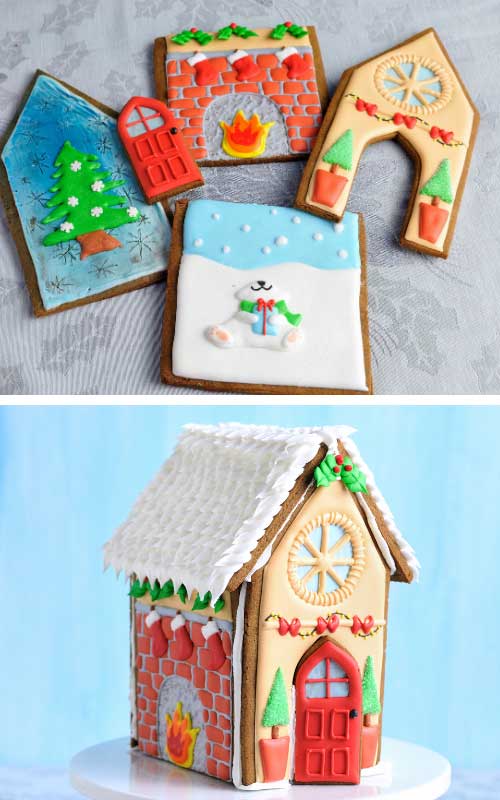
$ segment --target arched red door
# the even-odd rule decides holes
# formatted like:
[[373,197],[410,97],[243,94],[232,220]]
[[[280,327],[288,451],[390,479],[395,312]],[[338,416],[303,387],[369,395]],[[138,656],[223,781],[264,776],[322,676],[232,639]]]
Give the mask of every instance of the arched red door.
[[357,663],[346,651],[327,640],[309,655],[299,668],[296,677],[295,769],[294,778],[297,783],[341,783],[358,784],[360,779],[360,747],[362,699],[361,677]]

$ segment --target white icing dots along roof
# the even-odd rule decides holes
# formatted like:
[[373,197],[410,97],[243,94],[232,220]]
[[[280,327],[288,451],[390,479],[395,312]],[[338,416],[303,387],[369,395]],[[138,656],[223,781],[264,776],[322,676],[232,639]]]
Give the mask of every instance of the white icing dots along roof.
[[[317,453],[322,442],[332,451],[337,450],[337,440],[341,440],[355,463],[365,472],[370,493],[412,570],[414,577],[418,577],[419,564],[412,549],[397,528],[390,510],[377,487],[372,474],[349,437],[354,430],[345,426],[318,428],[285,428],[228,423],[211,426],[189,425],[184,428],[174,452],[137,500],[128,518],[104,547],[104,563],[129,577],[133,572],[142,580],[158,581],[162,584],[171,579],[176,588],[183,582],[189,592],[196,590],[202,596],[209,590],[216,599],[224,591],[231,578],[249,559],[253,550],[278,512],[305,466]],[[386,547],[382,551],[392,571],[395,566]]]

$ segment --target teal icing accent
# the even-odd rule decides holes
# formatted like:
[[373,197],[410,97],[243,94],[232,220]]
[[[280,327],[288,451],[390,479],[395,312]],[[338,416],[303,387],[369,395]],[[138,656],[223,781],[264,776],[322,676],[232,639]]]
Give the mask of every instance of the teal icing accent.
[[360,269],[358,215],[347,211],[339,225],[307,213],[291,208],[200,199],[189,202],[184,224],[184,253],[201,256],[237,270],[253,270],[289,262],[297,262],[319,269],[327,270],[344,269]]

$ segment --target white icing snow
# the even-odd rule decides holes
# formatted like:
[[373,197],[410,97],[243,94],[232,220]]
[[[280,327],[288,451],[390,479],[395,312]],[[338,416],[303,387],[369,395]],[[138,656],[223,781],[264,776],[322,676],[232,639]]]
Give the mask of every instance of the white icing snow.
[[278,246],[284,246],[288,244],[288,239],[285,235],[281,235],[275,238],[275,244]]
[[229,245],[225,245],[221,248],[222,250],[222,252],[227,254],[228,253],[232,250],[231,249]]
[[270,210],[270,214],[272,215],[276,215],[278,214],[278,210],[274,208],[271,208]]
[[292,223],[295,224],[300,224],[301,222],[301,218],[298,216],[293,216],[292,219]]
[[216,220],[216,221],[220,219],[220,213],[216,212],[215,212],[211,214],[212,219]]
[[269,254],[271,251],[271,247],[267,245],[266,245],[261,248],[261,252],[265,254]]
[[[238,423],[224,423],[217,425],[186,425],[174,452],[136,502],[128,518],[104,548],[105,564],[128,576],[135,572],[140,579],[158,580],[162,584],[171,578],[177,588],[183,582],[189,594],[196,589],[202,595],[208,591],[216,598],[224,591],[230,579],[250,558],[253,550],[278,512],[305,466],[317,453],[322,442],[332,451],[336,451],[339,438],[352,459],[365,473],[369,490],[414,574],[418,578],[419,564],[412,549],[395,525],[392,514],[375,484],[372,474],[349,437],[352,430],[346,426],[289,429],[272,426],[243,425]],[[393,570],[388,549],[382,548],[382,553]],[[272,547],[268,547],[265,554],[270,557]]]
[[251,226],[248,224],[243,224],[241,227],[241,229],[243,232],[247,232],[251,231]]
[[101,207],[95,206],[97,207],[92,207],[90,213],[92,217],[97,217],[101,216],[103,212],[103,208]]
[[312,238],[317,241],[322,241],[323,239],[323,234],[320,232],[315,232]]
[[79,199],[75,196],[70,196],[67,201],[69,206],[74,207],[78,206],[79,202]]
[[348,257],[348,251],[344,249],[341,249],[337,251],[338,256],[343,259],[347,259]]
[[334,223],[334,229],[335,233],[340,234],[344,231],[344,224],[341,222],[336,222],[338,223]]
[[201,247],[203,244],[203,239],[201,238],[196,238],[193,243],[195,247]]

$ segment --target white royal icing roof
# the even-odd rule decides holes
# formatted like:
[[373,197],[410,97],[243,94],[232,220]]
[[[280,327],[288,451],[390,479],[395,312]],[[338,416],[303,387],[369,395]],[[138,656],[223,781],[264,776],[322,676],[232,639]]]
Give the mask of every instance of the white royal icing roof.
[[[305,466],[317,453],[322,442],[335,452],[339,438],[353,459],[365,472],[370,492],[417,578],[419,566],[412,549],[395,526],[393,516],[374,482],[372,473],[364,463],[349,435],[354,430],[345,426],[318,428],[288,428],[225,423],[217,425],[185,425],[174,452],[137,500],[128,518],[104,547],[105,565],[129,576],[134,572],[140,580],[157,580],[162,584],[171,579],[176,589],[182,582],[190,594],[195,589],[202,596],[209,591],[215,599],[222,594],[232,577],[250,558],[253,550],[278,512]],[[387,559],[392,571],[395,567],[389,552]]]

